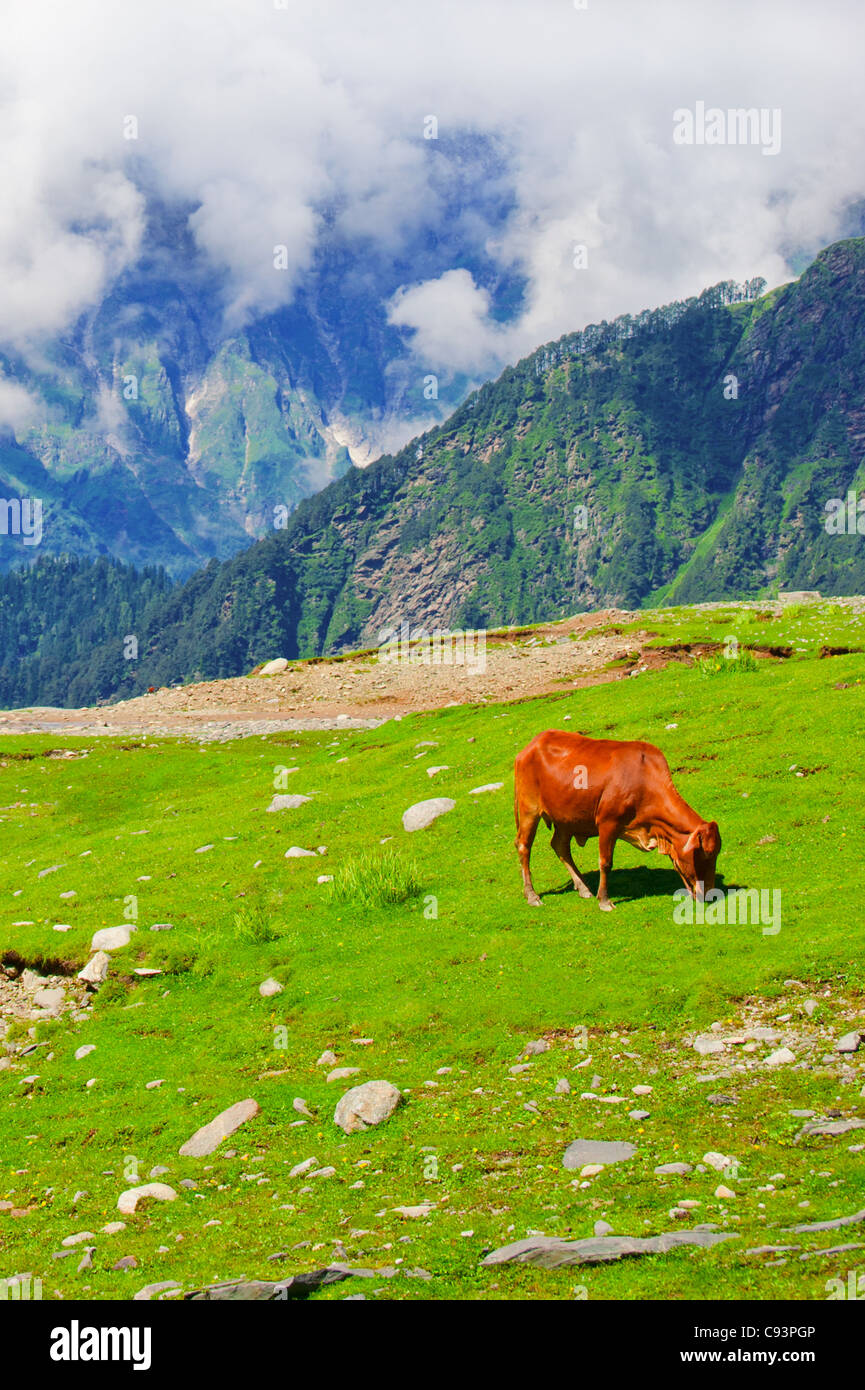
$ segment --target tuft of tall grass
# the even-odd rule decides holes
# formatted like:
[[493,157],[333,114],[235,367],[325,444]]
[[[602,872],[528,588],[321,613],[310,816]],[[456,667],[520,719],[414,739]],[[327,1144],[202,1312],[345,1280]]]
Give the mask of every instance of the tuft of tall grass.
[[349,904],[362,907],[380,907],[409,900],[420,893],[420,882],[417,866],[414,860],[402,860],[393,848],[382,851],[366,852],[347,860],[336,869],[332,882],[328,886],[329,901]]
[[702,676],[706,677],[740,675],[756,671],[758,667],[758,662],[751,652],[745,648],[740,648],[736,656],[728,656],[721,652],[705,658],[699,659],[696,663],[697,668]]
[[259,945],[277,940],[281,934],[273,922],[267,908],[260,904],[249,904],[244,906],[234,913],[233,922],[234,935],[237,940],[248,944]]

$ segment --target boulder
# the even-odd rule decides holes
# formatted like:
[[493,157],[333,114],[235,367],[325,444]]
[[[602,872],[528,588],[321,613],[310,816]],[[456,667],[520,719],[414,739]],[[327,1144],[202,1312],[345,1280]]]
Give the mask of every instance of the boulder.
[[128,945],[135,927],[130,925],[121,925],[99,930],[93,936],[90,948],[91,952],[111,952],[122,948]]
[[334,1121],[347,1135],[387,1121],[395,1112],[402,1099],[401,1091],[386,1080],[373,1080],[352,1088],[342,1096],[335,1109]]
[[279,674],[287,669],[289,665],[289,661],[284,658],[275,658],[266,663],[261,669],[258,674],[263,677]]
[[275,794],[270,804],[267,808],[267,812],[276,812],[291,809],[296,809],[312,800],[310,797],[299,794]]
[[412,832],[426,828],[442,815],[453,810],[455,806],[455,801],[449,798],[440,797],[430,799],[416,803],[403,812],[402,823],[405,831]]
[[254,1099],[248,1099],[238,1102],[219,1114],[215,1119],[199,1129],[178,1149],[181,1156],[200,1157],[209,1155],[216,1149],[223,1139],[235,1132],[238,1128],[259,1113],[260,1107]]
[[176,1200],[177,1194],[171,1187],[166,1184],[155,1182],[129,1189],[122,1193],[118,1200],[118,1210],[125,1215],[135,1213],[139,1202],[144,1200],[171,1201]]

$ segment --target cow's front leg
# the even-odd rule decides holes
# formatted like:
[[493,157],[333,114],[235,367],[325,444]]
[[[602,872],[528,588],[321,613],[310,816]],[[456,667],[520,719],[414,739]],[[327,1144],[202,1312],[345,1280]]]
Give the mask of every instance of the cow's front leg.
[[571,877],[575,890],[584,898],[589,898],[593,896],[590,889],[580,874],[573,860],[570,849],[571,834],[561,827],[556,825],[551,843],[552,847],[567,869]]
[[614,845],[617,837],[615,827],[599,827],[599,861],[600,877],[598,893],[598,906],[605,911],[612,910],[615,906],[608,896],[608,875],[612,866]]

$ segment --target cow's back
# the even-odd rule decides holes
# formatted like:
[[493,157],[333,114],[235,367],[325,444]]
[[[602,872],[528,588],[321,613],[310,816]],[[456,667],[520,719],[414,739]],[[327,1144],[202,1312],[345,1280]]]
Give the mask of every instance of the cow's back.
[[550,730],[538,734],[515,758],[515,796],[518,803],[555,823],[580,825],[587,829],[597,824],[599,815],[627,819],[639,809],[641,802],[670,786],[670,771],[664,755],[653,745],[640,741],[597,739],[566,731]]

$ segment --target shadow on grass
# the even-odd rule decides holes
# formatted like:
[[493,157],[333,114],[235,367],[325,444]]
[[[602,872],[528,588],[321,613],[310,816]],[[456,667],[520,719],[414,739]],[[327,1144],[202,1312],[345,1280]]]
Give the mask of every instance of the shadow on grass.
[[[672,900],[674,892],[684,886],[677,872],[671,869],[637,866],[611,870],[608,881],[609,892],[613,903],[623,903],[649,898],[668,897]],[[541,898],[565,895],[577,892],[569,882],[555,888],[543,890],[537,890]],[[595,897],[599,886],[599,871],[583,872],[582,876]],[[727,884],[722,875],[717,875],[715,886],[725,892],[732,888],[744,888],[742,884]]]

